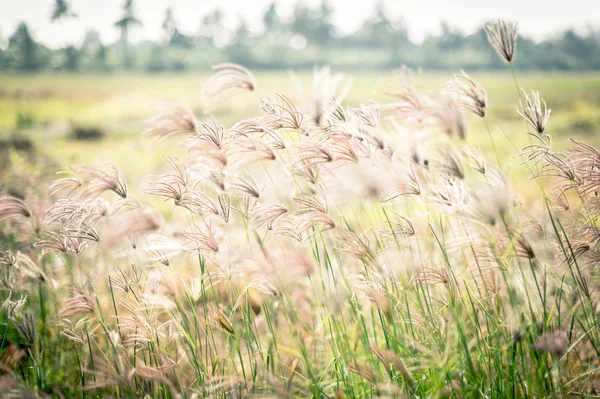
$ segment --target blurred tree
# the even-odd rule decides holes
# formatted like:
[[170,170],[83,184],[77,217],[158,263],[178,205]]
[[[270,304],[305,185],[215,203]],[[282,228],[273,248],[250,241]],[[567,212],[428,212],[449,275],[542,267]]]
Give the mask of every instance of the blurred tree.
[[570,69],[575,69],[578,67],[585,69],[592,69],[592,62],[600,48],[598,42],[594,42],[593,37],[584,37],[580,36],[573,30],[569,28],[563,35],[558,44],[562,54],[572,59],[570,63]]
[[314,26],[313,32],[314,40],[318,43],[323,47],[328,47],[332,38],[332,33],[334,29],[333,20],[333,9],[330,4],[328,0],[322,0],[321,4],[316,16],[312,21]]
[[220,9],[216,9],[215,11],[211,13],[204,16],[202,21],[200,33],[200,38],[206,42],[212,45],[222,46],[224,41],[224,37],[223,36],[224,32],[223,25],[223,15]]
[[273,1],[266,10],[263,16],[263,21],[265,32],[270,33],[274,33],[281,29],[282,22],[276,8],[276,2]]
[[234,36],[234,40],[232,44],[227,47],[227,53],[229,60],[252,67],[256,64],[252,51],[252,36],[248,27],[247,23],[243,17],[240,17],[240,22]]
[[125,0],[123,7],[123,16],[113,24],[120,30],[121,35],[120,42],[123,50],[124,58],[124,64],[126,68],[132,67],[134,62],[134,56],[128,50],[129,45],[128,40],[128,36],[131,29],[142,25],[141,21],[135,16],[134,5],[133,0]]
[[177,23],[174,17],[173,13],[173,9],[174,8],[170,7],[166,9],[165,14],[162,25],[162,28],[164,32],[165,38],[165,43],[169,44],[173,36],[177,29]]
[[59,21],[64,19],[73,17],[77,17],[77,14],[72,11],[70,6],[66,0],[55,0],[51,15],[51,22]]
[[15,67],[16,69],[24,71],[32,71],[40,69],[41,65],[38,55],[38,45],[33,38],[26,23],[20,23],[14,33],[9,39],[8,49],[13,55]]
[[377,45],[385,47],[389,47],[394,29],[391,20],[387,16],[388,14],[384,2],[380,0],[376,6],[374,18],[367,22],[371,25],[367,27],[373,45]]
[[292,32],[302,36],[308,40],[314,40],[314,28],[316,24],[311,11],[302,0],[299,0],[294,9],[293,15],[293,19],[291,24],[291,28]]
[[[224,25],[225,14],[217,8],[203,17],[198,34],[193,37],[182,32],[178,27],[172,8],[166,8],[162,22],[163,36],[158,43],[145,42],[129,49],[129,36],[132,28],[142,25],[135,13],[134,0],[124,0],[122,16],[114,25],[120,30],[121,37],[117,46],[104,47],[97,32],[87,31],[81,47],[73,46],[51,50],[34,40],[27,25],[21,24],[7,42],[0,42],[0,69],[29,71],[45,68],[60,68],[72,70],[105,70],[117,67],[133,68],[137,57],[142,63],[139,67],[147,70],[205,68],[219,61],[236,61],[255,68],[304,68],[327,63],[335,67],[391,68],[404,64],[435,69],[495,69],[505,67],[489,43],[483,26],[469,36],[442,21],[440,34],[426,36],[421,44],[411,43],[406,22],[401,18],[392,16],[383,0],[376,2],[371,15],[367,17],[358,31],[348,35],[340,35],[336,30],[331,0],[309,0],[316,7],[307,6],[308,0],[297,0],[290,20],[284,20],[278,13],[277,0],[270,0],[262,16],[264,31],[258,36],[251,34],[243,17],[235,29]],[[519,69],[569,69],[573,70],[600,69],[600,28],[579,28],[556,34],[550,39],[538,43],[519,34],[515,62]],[[75,16],[70,7],[70,0],[53,0],[52,21]],[[113,49],[121,51],[121,58],[112,55]],[[186,51],[201,46],[203,51]]]
[[450,26],[446,21],[441,21],[441,34],[438,40],[438,45],[441,50],[446,51],[455,51],[459,49],[463,46],[463,40],[464,38],[461,32],[457,29]]
[[101,71],[105,71],[109,69],[107,60],[108,56],[108,52],[107,47],[100,43],[94,54],[92,61],[92,68]]
[[92,53],[96,51],[98,47],[102,45],[102,43],[99,32],[92,29],[88,29],[85,34],[84,39],[82,43],[81,50],[88,53]]
[[6,45],[4,37],[1,30],[0,31],[0,70],[8,69],[8,62],[5,49]]
[[67,46],[64,51],[64,61],[62,67],[62,69],[69,71],[79,71],[80,57],[81,53],[76,47],[72,46]]
[[150,72],[158,72],[163,71],[166,67],[165,59],[164,54],[164,48],[158,45],[154,45],[152,49],[148,63],[146,69]]

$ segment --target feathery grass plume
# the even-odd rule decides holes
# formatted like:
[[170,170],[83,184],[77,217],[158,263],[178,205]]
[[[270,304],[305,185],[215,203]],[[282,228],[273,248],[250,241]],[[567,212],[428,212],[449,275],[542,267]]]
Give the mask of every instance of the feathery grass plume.
[[384,192],[380,199],[381,202],[386,202],[391,201],[401,196],[408,195],[415,195],[417,196],[421,194],[421,189],[416,175],[412,164],[409,164],[409,168],[400,184],[394,184],[393,187]]
[[50,187],[50,195],[55,195],[59,194],[67,197],[69,196],[80,187],[81,187],[83,183],[81,179],[75,175],[69,172],[63,171],[55,173],[58,175],[65,175],[65,177],[62,177],[53,181],[52,185]]
[[235,336],[235,332],[231,323],[229,319],[222,310],[217,307],[213,305],[209,308],[208,313],[209,320],[213,323],[219,326],[227,332]]
[[12,321],[24,342],[27,346],[32,346],[36,343],[37,337],[36,317],[32,311],[28,311],[23,313],[20,317],[13,318]]
[[258,136],[262,140],[266,140],[267,144],[273,149],[277,150],[286,148],[286,144],[284,140],[274,129],[281,129],[281,126],[276,124],[272,127],[273,123],[266,116],[265,118],[250,120],[244,120],[237,123],[230,129],[227,131],[232,141],[234,141],[240,138],[251,138],[251,136]]
[[304,161],[300,160],[292,165],[292,170],[295,176],[302,178],[312,185],[316,185],[318,182],[320,177],[320,173],[318,165],[311,165],[308,161]]
[[[562,245],[561,243],[556,243],[556,252],[560,254],[565,258],[564,261],[568,266],[572,266],[577,264],[576,262],[585,254],[589,252],[592,248],[589,242],[585,240],[580,240],[568,239],[568,240],[561,236]],[[562,253],[561,248],[568,248],[567,253]]]
[[127,182],[124,176],[114,164],[110,163],[106,163],[103,167],[96,168],[88,166],[79,166],[74,168],[75,171],[84,175],[89,179],[84,185],[82,190],[79,192],[79,196],[84,199],[89,198],[94,198],[102,194],[103,192],[108,190],[113,192],[123,198],[127,198],[128,192]]
[[234,158],[234,161],[229,162],[228,169],[231,171],[238,171],[250,165],[255,162],[262,161],[271,161],[276,159],[276,156],[273,150],[265,143],[261,141],[245,138],[241,138],[233,141],[229,144],[227,153],[229,158]]
[[279,219],[272,225],[271,231],[273,236],[283,236],[291,238],[299,242],[302,242],[303,238],[302,232],[299,225],[291,221]]
[[256,199],[260,197],[262,190],[259,190],[255,181],[250,175],[246,177],[236,177],[230,184],[230,189],[241,194],[245,196],[249,196]]
[[165,103],[161,107],[163,111],[147,121],[147,126],[142,135],[154,138],[154,143],[157,144],[177,136],[183,135],[192,136],[198,133],[199,123],[193,113],[186,107],[176,104]]
[[199,302],[202,296],[205,291],[205,285],[210,287],[210,282],[206,282],[204,277],[192,277],[189,283],[182,280],[180,283],[183,286],[185,295],[195,304]]
[[202,91],[202,97],[205,103],[217,107],[219,103],[228,99],[232,96],[239,92],[256,90],[257,84],[254,75],[246,68],[238,64],[232,63],[223,63],[212,66],[214,72],[205,84]]
[[191,175],[193,172],[197,172],[205,166],[212,169],[208,175],[215,174],[221,172],[217,169],[226,167],[228,164],[228,157],[224,148],[220,148],[209,142],[204,140],[199,140],[196,135],[188,141],[187,149],[194,156],[190,161],[188,168]]
[[532,143],[522,148],[519,154],[524,159],[521,164],[526,165],[529,171],[535,171],[538,166],[539,165],[543,166],[545,160],[553,154],[552,149],[552,139],[550,135],[544,134],[539,135],[530,133],[528,131],[527,135],[531,138]]
[[448,83],[448,87],[450,91],[455,97],[460,107],[482,118],[485,117],[488,106],[488,100],[487,93],[484,88],[479,85],[468,75],[463,71],[459,74],[455,74],[453,80]]
[[127,272],[121,269],[116,269],[115,272],[117,275],[110,275],[106,278],[109,280],[111,286],[124,292],[129,292],[135,288],[139,288],[142,276],[142,271],[140,267],[135,265],[136,264],[131,264],[131,268],[129,272]]
[[22,358],[26,356],[26,351],[18,348],[16,344],[10,344],[6,349],[0,358],[0,367],[3,371],[14,375],[14,370]]
[[[170,305],[164,301],[164,296],[159,293],[161,288],[160,283],[154,276],[150,276],[142,299],[134,302],[127,299],[123,299],[120,304],[125,311],[125,315],[119,316],[119,327],[123,336],[123,344],[128,346],[136,342],[143,343],[156,342],[156,338],[162,340],[167,338],[167,334],[173,324],[172,320],[162,321],[157,317],[157,313],[163,310],[170,311]],[[159,302],[162,296],[163,302]]]
[[219,211],[216,204],[210,199],[203,194],[197,191],[186,191],[182,193],[181,198],[175,205],[181,206],[189,210],[193,213],[203,215],[201,214],[210,213],[215,215],[219,215]]
[[390,304],[390,301],[386,294],[382,292],[378,289],[372,289],[367,292],[369,298],[377,307],[380,312],[385,315],[388,320],[392,320],[392,304]]
[[288,212],[287,208],[278,204],[265,204],[256,206],[251,209],[250,214],[251,219],[256,222],[256,230],[266,224],[267,230],[271,230],[274,223],[283,215]]
[[73,283],[70,288],[72,296],[64,301],[64,306],[58,313],[56,317],[60,319],[68,318],[77,315],[94,312],[95,307],[94,294],[81,288],[77,283]]
[[463,158],[470,167],[482,175],[486,175],[486,163],[485,159],[482,154],[480,149],[476,148],[466,145],[463,149]]
[[569,173],[573,173],[578,179],[570,179],[579,183],[577,187],[583,195],[592,195],[597,197],[600,192],[600,151],[588,144],[570,139],[570,141],[573,145],[573,148],[566,152],[564,156],[568,159],[570,168],[562,173],[568,178],[571,177]]
[[382,363],[388,372],[391,370],[390,365],[394,366],[395,370],[401,374],[404,379],[411,390],[414,390],[416,385],[412,373],[408,369],[405,364],[402,360],[394,351],[388,350],[383,351],[375,344],[371,344],[371,350]]
[[206,181],[211,183],[221,191],[226,191],[226,181],[228,172],[226,167],[222,164],[206,159],[208,160],[195,160],[195,163],[189,168],[192,175],[196,180],[195,188],[201,183]]
[[215,238],[213,233],[209,230],[208,235],[200,231],[194,232],[185,232],[181,233],[181,236],[187,239],[186,245],[191,243],[194,244],[193,250],[198,250],[202,252],[219,252],[219,246]]
[[471,198],[465,189],[464,183],[462,180],[456,181],[453,179],[446,176],[442,176],[442,179],[434,184],[430,185],[428,198],[435,203],[442,205],[454,210],[463,210],[470,202]]
[[287,97],[281,94],[276,94],[276,100],[272,101],[267,97],[261,101],[261,108],[266,115],[265,117],[261,119],[261,123],[273,129],[287,129],[298,130],[301,128],[303,120],[303,116],[297,109],[294,103]]
[[185,187],[180,184],[173,176],[167,175],[153,177],[153,180],[147,183],[145,188],[141,191],[145,194],[162,197],[174,200],[175,205],[179,205],[183,197]]
[[371,261],[375,261],[373,254],[370,249],[370,244],[369,240],[366,236],[360,237],[357,233],[347,230],[343,230],[342,234],[337,240],[339,245],[336,249],[338,252],[348,254],[353,256],[360,260],[367,259]]
[[420,125],[430,115],[430,107],[431,101],[423,94],[419,90],[420,88],[415,84],[414,77],[414,71],[403,65],[401,70],[395,72],[396,82],[399,86],[401,90],[393,91],[385,91],[384,94],[398,101],[387,106],[393,111],[392,118],[397,119],[406,125],[413,126]]
[[162,214],[155,209],[149,207],[145,207],[132,210],[111,223],[107,228],[110,228],[110,234],[103,238],[105,247],[110,248],[119,243],[123,239],[128,239],[133,248],[137,247],[136,239],[156,232],[164,226],[164,220]]
[[548,122],[552,110],[548,108],[545,101],[540,98],[539,91],[532,91],[532,99],[523,88],[522,90],[525,100],[525,106],[520,98],[519,103],[520,108],[517,108],[517,112],[522,116],[527,124],[539,134],[543,133]]
[[44,249],[48,253],[59,252],[63,253],[72,252],[80,255],[87,246],[87,242],[83,242],[76,238],[67,236],[56,232],[49,231],[45,233],[50,238],[46,240],[39,240],[33,246]]
[[144,249],[148,254],[151,260],[162,264],[166,266],[170,265],[169,257],[175,256],[181,253],[190,250],[181,244],[161,235],[149,235],[146,239],[146,244]]
[[391,369],[390,367],[390,363],[387,359],[383,351],[375,344],[371,344],[370,347],[371,350],[375,355],[382,363],[387,372],[389,373]]
[[396,214],[398,221],[389,220],[384,223],[390,228],[381,230],[382,237],[391,236],[405,236],[410,237],[415,235],[414,227],[410,221],[406,218],[402,216]]
[[370,107],[362,105],[358,108],[350,108],[350,112],[359,122],[362,125],[374,128],[378,127],[380,122],[379,107],[375,101],[371,101],[372,106]]
[[517,256],[528,259],[532,260],[536,258],[535,252],[532,246],[526,238],[522,234],[512,230],[513,239],[515,243],[515,247]]
[[151,195],[161,196],[169,199],[173,199],[177,206],[183,197],[183,193],[188,185],[189,172],[188,172],[185,164],[175,157],[166,157],[165,159],[173,171],[172,173],[156,176],[152,176],[152,181],[148,183],[143,193]]
[[374,385],[376,382],[376,376],[372,369],[367,366],[360,364],[356,362],[349,362],[347,366],[347,370],[351,373],[355,374],[365,379]]
[[488,40],[492,45],[500,56],[502,58],[509,63],[513,60],[516,51],[517,41],[517,36],[518,24],[510,25],[498,18],[498,21],[494,23],[488,23],[485,27]]
[[428,98],[431,104],[429,105],[431,116],[435,124],[434,126],[442,130],[442,132],[451,137],[455,136],[462,140],[466,139],[467,129],[467,122],[454,96],[444,93],[438,99]]
[[429,285],[439,284],[443,284],[447,288],[450,293],[455,294],[458,292],[458,288],[454,280],[448,271],[446,267],[440,267],[436,269],[432,268],[427,268],[423,271],[415,276],[415,283],[419,284],[422,283]]
[[465,175],[462,157],[460,153],[456,151],[450,146],[443,146],[438,150],[440,157],[439,161],[436,165],[439,170],[443,174],[449,177],[454,177],[464,181]]
[[358,163],[360,159],[354,144],[352,141],[345,139],[338,139],[331,139],[330,142],[332,152],[337,163]]
[[45,274],[36,263],[32,261],[30,257],[24,254],[17,250],[14,260],[13,267],[25,276],[39,281],[44,282],[48,280]]
[[[119,387],[120,390],[129,391],[133,391],[137,375],[136,369],[131,368],[123,360],[123,356],[119,353],[115,353],[115,365],[103,360],[101,361],[96,360],[94,366],[94,370],[89,370],[90,377],[88,377],[90,381],[85,385],[84,390],[88,391],[98,389],[110,387]],[[141,361],[139,365],[141,366]]]
[[17,300],[13,301],[12,298],[12,292],[9,292],[8,298],[6,299],[2,305],[2,307],[6,309],[8,318],[13,319],[20,314],[21,308],[26,304],[28,296],[27,295],[21,296],[21,298]]
[[565,354],[569,346],[569,340],[565,332],[560,331],[553,333],[544,333],[535,344],[535,350],[542,351],[550,353],[553,357],[559,357]]
[[[531,176],[532,179],[544,177],[548,177],[553,179],[553,190],[563,194],[570,190],[578,190],[585,195],[586,193],[583,187],[585,183],[584,176],[584,169],[579,169],[579,165],[576,164],[576,157],[574,154],[553,152],[546,148],[542,145],[538,145],[539,148],[528,148],[530,157],[539,157],[530,165],[540,164],[536,171],[532,171]],[[538,150],[538,155],[532,152]]]
[[472,200],[468,202],[468,207],[460,210],[463,215],[475,221],[482,221],[491,225],[495,225],[497,221],[503,219],[510,207],[515,206],[515,197],[509,186],[508,177],[497,168],[489,168],[487,172],[485,181],[475,190],[468,196]]
[[9,219],[21,217],[26,218],[30,218],[32,215],[30,208],[21,200],[17,198],[13,197],[0,197],[0,223],[1,223]]
[[108,215],[112,217],[117,217],[124,214],[128,213],[134,210],[142,207],[140,202],[136,199],[130,196],[127,198],[122,198],[116,197],[113,201],[113,203],[109,206],[108,211]]
[[219,149],[222,148],[227,138],[227,133],[222,125],[219,125],[215,119],[212,116],[210,119],[210,123],[200,123],[198,126],[197,133],[194,138],[207,143]]
[[229,195],[227,194],[220,194],[218,197],[218,204],[217,208],[218,214],[224,221],[226,223],[230,222],[229,221],[231,206],[231,199]]
[[[349,92],[352,85],[352,81],[342,74],[334,74],[328,66],[318,67],[313,69],[313,77],[312,90],[309,96],[306,96],[297,78],[293,76],[296,87],[299,97],[305,99],[304,110],[304,115],[309,117],[312,124],[318,127],[324,127],[332,123],[330,119],[335,108],[335,104],[344,101]],[[334,106],[332,108],[332,99]]]
[[564,191],[555,189],[554,187],[549,198],[553,205],[553,209],[568,211],[571,207],[567,196]]
[[17,276],[15,276],[17,259],[13,253],[9,251],[0,251],[0,281],[3,290],[15,291],[15,287],[18,285]]
[[294,148],[296,151],[296,159],[295,166],[303,168],[311,168],[320,166],[323,164],[332,163],[335,159],[331,147],[327,143],[323,143],[306,141],[307,142],[301,142],[295,143]]

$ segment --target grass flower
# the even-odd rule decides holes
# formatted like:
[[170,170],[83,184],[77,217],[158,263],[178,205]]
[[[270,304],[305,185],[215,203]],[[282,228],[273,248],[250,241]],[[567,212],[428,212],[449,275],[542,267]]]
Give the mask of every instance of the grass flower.
[[492,45],[500,56],[502,58],[509,63],[513,60],[516,50],[518,24],[510,25],[500,19],[496,22],[487,24],[485,28],[488,40]]
[[518,107],[517,111],[532,129],[539,134],[543,133],[550,117],[551,111],[547,106],[544,100],[540,98],[539,92],[532,91],[532,98],[521,88],[525,101],[525,106],[520,99],[519,101],[520,109]]
[[488,106],[488,100],[487,93],[484,88],[479,85],[468,75],[463,70],[460,74],[456,74],[451,82],[449,82],[449,88],[456,98],[460,107],[482,118],[485,117]]

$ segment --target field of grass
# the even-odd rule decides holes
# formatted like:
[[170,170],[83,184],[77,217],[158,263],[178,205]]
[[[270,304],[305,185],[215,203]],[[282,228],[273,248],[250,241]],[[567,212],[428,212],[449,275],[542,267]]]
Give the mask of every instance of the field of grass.
[[[392,72],[352,74],[352,87],[338,109],[329,103],[345,83],[322,71],[315,85],[311,73],[260,72],[256,74],[257,90],[241,90],[209,114],[200,92],[210,75],[0,75],[0,298],[4,303],[0,323],[0,387],[19,395],[61,398],[198,398],[202,397],[431,398],[599,397],[600,393],[600,268],[600,153],[600,74],[525,73],[471,75],[488,92],[484,118],[473,114],[468,99],[439,94],[453,74],[427,72],[402,86]],[[533,131],[516,110],[524,96],[516,87],[538,90],[552,112],[544,133]],[[187,106],[196,116],[174,109],[170,101]],[[465,138],[458,137],[463,116],[468,121]],[[54,175],[73,166],[72,174]],[[568,143],[570,138],[591,146]],[[291,103],[275,96],[284,93]]]
[[[134,154],[137,162],[120,165],[132,179],[155,173],[160,158],[140,135],[144,129],[146,120],[158,112],[165,102],[176,102],[191,108],[201,120],[208,120],[209,116],[203,112],[200,97],[202,86],[208,75],[192,74],[162,75],[76,75],[61,74],[36,76],[16,75],[0,76],[0,136],[5,138],[15,134],[30,138],[38,145],[40,152],[56,160],[63,168],[73,164],[111,162],[119,163]],[[596,73],[529,73],[519,74],[519,85],[527,90],[538,89],[552,111],[552,132],[557,148],[563,149],[568,138],[581,139],[593,144],[600,144],[597,134],[600,129],[600,75]],[[515,82],[510,74],[484,73],[472,75],[488,91],[490,102],[488,123],[498,150],[502,155],[514,155],[515,147],[520,148],[528,141],[523,134],[525,128],[520,117],[516,112],[517,100]],[[283,72],[259,72],[256,77],[259,86],[256,92],[238,97],[211,113],[218,122],[228,127],[239,120],[257,115],[259,98],[281,92],[293,98],[297,90],[290,74]],[[395,84],[393,71],[383,71],[350,75],[353,85],[345,104],[352,106],[367,104],[371,100],[384,104],[392,101],[385,93]],[[471,118],[466,140],[471,145],[480,146],[486,154],[492,150],[486,128],[478,118]],[[69,137],[74,127],[97,128],[107,135],[104,139],[97,141],[73,141]],[[439,89],[452,77],[452,73],[425,73],[416,80],[422,86]],[[297,77],[305,87],[310,83],[311,73],[298,73]],[[525,176],[516,170],[515,184],[520,184]],[[508,166],[516,167],[517,161]]]

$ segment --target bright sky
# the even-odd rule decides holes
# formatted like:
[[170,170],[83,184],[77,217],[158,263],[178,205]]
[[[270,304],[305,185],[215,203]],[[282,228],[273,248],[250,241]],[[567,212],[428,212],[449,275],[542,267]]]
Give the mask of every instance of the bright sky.
[[[391,18],[405,17],[413,40],[420,41],[426,34],[439,32],[440,22],[443,20],[467,33],[471,32],[483,22],[500,17],[512,21],[519,21],[520,33],[539,40],[551,36],[559,31],[574,27],[584,31],[589,25],[600,31],[600,6],[597,0],[496,0],[492,2],[483,0],[418,0],[412,1],[384,0]],[[110,42],[118,39],[118,30],[112,25],[121,14],[121,7],[125,0],[70,0],[73,9],[80,18],[53,24],[49,23],[53,0],[0,0],[0,36],[4,41],[20,21],[28,22],[38,40],[52,46],[60,46],[81,41],[86,30],[91,28],[100,32],[103,41]],[[252,29],[261,30],[261,16],[272,0],[136,0],[137,13],[144,25],[130,34],[132,40],[160,38],[162,33],[161,27],[165,10],[172,5],[181,30],[188,33],[197,33],[203,15],[219,7],[228,15],[230,24],[235,24],[237,17],[246,19]],[[350,32],[359,27],[362,20],[373,12],[376,1],[362,0],[329,0],[335,11],[335,23],[342,32]],[[297,0],[280,0],[278,8],[280,14],[289,15]],[[320,0],[305,0],[308,5],[320,4]]]

